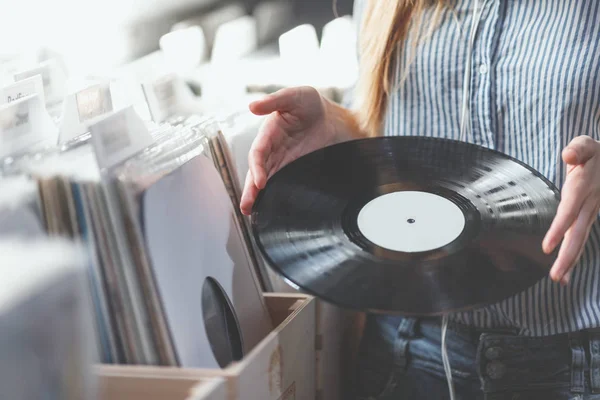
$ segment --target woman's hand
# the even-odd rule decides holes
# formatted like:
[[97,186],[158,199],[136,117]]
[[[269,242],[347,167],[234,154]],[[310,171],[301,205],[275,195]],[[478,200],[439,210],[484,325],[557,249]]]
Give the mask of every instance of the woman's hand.
[[557,259],[550,272],[550,276],[555,282],[560,282],[564,285],[568,283],[571,269],[575,266],[582,253],[592,226],[596,219],[600,208],[600,142],[594,140],[588,136],[579,136],[571,141],[569,145],[563,150],[562,157],[567,166],[567,177],[562,189],[562,199],[559,205],[556,216],[543,242],[543,251],[550,254],[562,240]]
[[323,147],[346,140],[358,135],[358,129],[350,112],[322,97],[317,90],[311,87],[297,87],[283,89],[250,104],[250,110],[256,115],[268,115],[252,145],[249,155],[249,168],[239,206],[243,214],[249,215],[259,191],[263,189],[268,179],[283,166],[308,153]]

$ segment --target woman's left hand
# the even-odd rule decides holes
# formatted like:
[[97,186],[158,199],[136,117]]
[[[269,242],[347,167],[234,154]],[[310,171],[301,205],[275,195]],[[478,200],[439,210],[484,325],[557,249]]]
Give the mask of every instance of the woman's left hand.
[[562,240],[557,258],[550,272],[551,279],[564,285],[568,283],[571,271],[581,256],[592,226],[596,219],[600,208],[600,143],[588,136],[579,136],[572,140],[562,153],[563,160],[567,165],[567,176],[561,192],[561,200],[554,220],[543,241],[543,251],[549,255]]

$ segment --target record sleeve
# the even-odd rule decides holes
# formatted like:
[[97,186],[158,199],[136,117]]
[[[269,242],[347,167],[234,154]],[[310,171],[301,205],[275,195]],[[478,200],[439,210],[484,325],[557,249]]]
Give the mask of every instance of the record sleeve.
[[272,325],[253,272],[247,249],[228,193],[212,158],[207,138],[196,138],[195,147],[188,141],[177,140],[178,145],[162,143],[163,149],[168,149],[173,157],[157,163],[142,154],[138,160],[127,163],[119,173],[122,184],[130,186],[139,216],[141,232],[168,321],[176,350],[182,366],[189,367],[215,368],[223,367],[215,356],[202,313],[203,305],[203,286],[209,277],[219,285],[229,301],[236,318],[235,325],[239,327],[244,354],[256,345],[271,329]]

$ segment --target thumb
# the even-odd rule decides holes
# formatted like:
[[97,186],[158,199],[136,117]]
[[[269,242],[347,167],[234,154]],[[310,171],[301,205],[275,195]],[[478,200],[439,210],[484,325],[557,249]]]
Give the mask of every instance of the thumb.
[[584,164],[592,158],[596,154],[598,147],[598,142],[588,136],[582,135],[574,138],[562,152],[562,157],[564,162],[570,165],[580,165]]

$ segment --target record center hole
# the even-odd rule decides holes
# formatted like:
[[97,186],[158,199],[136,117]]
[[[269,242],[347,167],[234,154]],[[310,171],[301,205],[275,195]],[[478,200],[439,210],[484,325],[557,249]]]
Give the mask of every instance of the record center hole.
[[411,218],[410,218],[406,221],[410,224],[412,224],[416,222],[415,219]]

